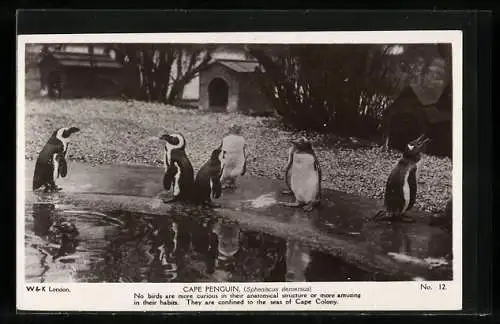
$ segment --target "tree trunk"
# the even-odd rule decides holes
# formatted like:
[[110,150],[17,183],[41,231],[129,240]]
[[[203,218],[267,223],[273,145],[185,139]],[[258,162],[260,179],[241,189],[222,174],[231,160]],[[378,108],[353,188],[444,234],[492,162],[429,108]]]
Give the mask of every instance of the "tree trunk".
[[211,59],[210,53],[207,55],[200,64],[193,68],[187,71],[181,76],[177,75],[176,80],[174,80],[166,101],[168,105],[169,104],[174,104],[181,94],[184,88],[187,84],[189,82],[201,71],[207,67]]

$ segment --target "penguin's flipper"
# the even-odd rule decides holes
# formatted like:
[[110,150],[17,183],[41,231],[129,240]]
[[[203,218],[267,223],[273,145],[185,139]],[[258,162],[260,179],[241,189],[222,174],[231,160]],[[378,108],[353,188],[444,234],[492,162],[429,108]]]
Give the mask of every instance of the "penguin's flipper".
[[63,154],[58,154],[56,158],[58,159],[59,167],[58,169],[60,177],[65,178],[67,175],[67,162]]
[[247,160],[245,159],[243,163],[243,167],[242,169],[241,176],[244,176],[246,173],[246,168]]
[[170,190],[170,188],[174,180],[174,177],[177,170],[176,166],[172,164],[170,164],[165,173],[163,179],[163,186],[166,191]]
[[211,177],[212,186],[212,197],[216,199],[219,198],[220,198],[222,190],[222,185],[219,176],[214,175],[214,176]]
[[292,148],[290,148],[288,154],[288,160],[285,171],[285,180],[288,190],[289,188],[290,193],[292,192],[290,183],[291,181],[291,177],[290,170],[293,163],[293,157],[294,149]]
[[246,148],[248,146],[245,144],[243,148],[243,160],[244,158],[242,172],[241,171],[241,176],[244,176],[246,173],[247,156]]
[[321,198],[321,191],[322,173],[321,168],[318,161],[316,156],[315,155],[314,166],[315,170],[317,171],[318,177],[318,181],[317,196],[316,198],[318,202]]

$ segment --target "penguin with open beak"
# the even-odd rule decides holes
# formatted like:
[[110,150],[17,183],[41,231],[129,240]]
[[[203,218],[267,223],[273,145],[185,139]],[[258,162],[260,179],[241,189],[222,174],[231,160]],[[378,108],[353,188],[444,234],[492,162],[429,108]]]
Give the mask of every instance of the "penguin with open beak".
[[303,137],[290,143],[294,146],[290,149],[289,164],[287,168],[286,177],[287,186],[289,187],[295,198],[295,203],[280,203],[283,205],[291,207],[303,207],[304,211],[310,211],[316,206],[320,204],[321,194],[321,177],[322,179],[320,164],[309,140]]
[[35,190],[43,186],[45,192],[59,191],[63,189],[56,185],[55,180],[60,177],[65,178],[67,175],[67,164],[66,157],[71,134],[81,131],[76,127],[66,127],[55,130],[39,154],[36,161],[32,187]]
[[407,144],[402,157],[398,162],[390,174],[386,183],[384,202],[385,210],[379,211],[372,219],[376,221],[386,220],[391,221],[410,222],[414,222],[413,219],[404,215],[407,211],[413,207],[416,200],[417,188],[417,179],[419,164],[422,157],[422,153],[425,149],[427,145],[431,140],[424,134]]

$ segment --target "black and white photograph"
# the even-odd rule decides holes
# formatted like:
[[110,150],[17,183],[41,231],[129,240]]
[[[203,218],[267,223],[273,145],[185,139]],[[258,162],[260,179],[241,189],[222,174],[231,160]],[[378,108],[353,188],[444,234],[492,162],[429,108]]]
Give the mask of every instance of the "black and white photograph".
[[[457,183],[457,142],[456,115],[462,109],[457,103],[457,48],[451,39],[412,41],[412,36],[344,42],[326,39],[313,42],[267,41],[256,36],[249,42],[221,37],[219,42],[209,42],[203,35],[184,40],[180,37],[115,37],[56,35],[24,40],[19,44],[21,97],[18,101],[22,172],[19,223],[23,291],[42,283],[62,292],[56,298],[69,298],[79,284],[161,284],[164,295],[175,284],[175,299],[160,305],[184,305],[182,293],[192,295],[185,305],[194,305],[208,292],[227,293],[228,303],[214,304],[247,307],[243,284],[309,287],[293,291],[324,293],[324,303],[311,298],[313,307],[330,307],[347,302],[338,296],[354,299],[366,293],[359,288],[374,283],[409,283],[420,290],[432,286],[433,294],[446,288],[460,296],[460,253],[461,217],[454,210],[461,197]],[[137,293],[123,291],[123,308],[138,306]],[[275,299],[274,288],[255,288],[256,297]],[[377,294],[346,307],[366,306],[380,296],[380,287]],[[441,298],[436,295],[418,295],[423,300]],[[217,283],[215,290],[197,286]],[[398,295],[386,298],[404,303]]]

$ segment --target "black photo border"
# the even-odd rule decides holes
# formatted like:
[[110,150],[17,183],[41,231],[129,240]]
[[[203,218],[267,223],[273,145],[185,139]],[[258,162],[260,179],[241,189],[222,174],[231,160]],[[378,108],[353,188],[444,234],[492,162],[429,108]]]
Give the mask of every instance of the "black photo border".
[[[421,11],[301,10],[279,10],[263,11],[241,10],[86,10],[22,10],[17,12],[17,34],[136,33],[198,32],[293,31],[352,31],[403,30],[461,30],[463,34],[463,223],[463,310],[438,312],[394,311],[366,312],[284,312],[278,314],[286,317],[290,315],[337,316],[362,314],[377,318],[384,318],[405,315],[468,315],[474,317],[491,312],[492,286],[492,240],[491,123],[491,62],[492,18],[490,12],[468,11]],[[237,312],[242,315],[271,315],[277,312]],[[194,313],[168,314],[170,320]],[[15,292],[15,281],[12,276],[8,286]],[[75,312],[82,317],[92,317],[91,313]],[[215,313],[202,313],[209,319]],[[17,313],[22,317],[29,312]],[[15,233],[15,220],[11,228]],[[225,312],[218,315],[229,314]]]

